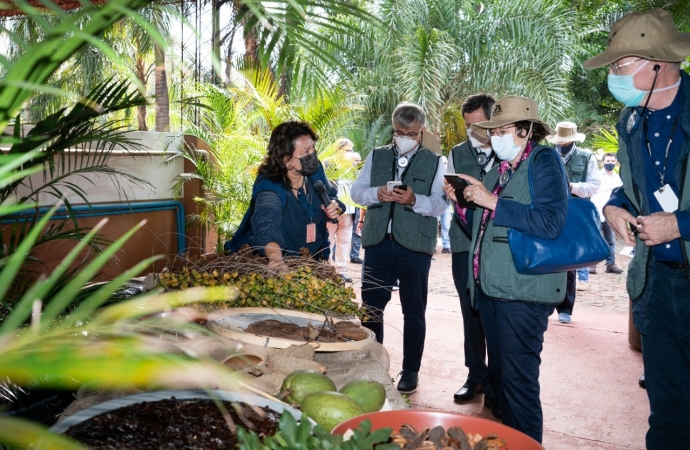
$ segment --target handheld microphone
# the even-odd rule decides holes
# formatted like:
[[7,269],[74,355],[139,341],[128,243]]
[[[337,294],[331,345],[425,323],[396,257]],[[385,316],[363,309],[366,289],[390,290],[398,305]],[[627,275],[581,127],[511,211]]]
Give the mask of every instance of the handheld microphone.
[[[314,189],[317,195],[324,206],[328,207],[331,201],[328,196],[326,192],[326,188],[321,180],[316,180],[313,184]],[[331,219],[329,218],[328,220],[335,224],[339,223],[338,217]]]

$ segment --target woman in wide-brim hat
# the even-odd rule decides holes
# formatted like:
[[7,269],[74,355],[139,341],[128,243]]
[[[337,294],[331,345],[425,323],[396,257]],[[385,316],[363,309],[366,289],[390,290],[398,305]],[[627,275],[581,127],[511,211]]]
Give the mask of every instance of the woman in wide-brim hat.
[[[472,129],[479,133],[489,133],[493,149],[502,161],[487,173],[482,182],[470,176],[461,175],[470,185],[460,194],[447,184],[444,189],[453,201],[458,194],[478,205],[475,210],[456,207],[456,213],[472,236],[470,256],[471,295],[474,307],[479,309],[481,322],[486,336],[491,378],[499,399],[503,423],[519,430],[541,442],[543,430],[543,417],[539,395],[539,370],[543,340],[549,317],[565,296],[566,274],[524,275],[516,273],[508,243],[507,232],[509,228],[540,238],[555,239],[564,228],[568,205],[567,184],[561,170],[559,156],[553,148],[542,146],[537,143],[555,132],[539,116],[536,102],[523,97],[510,96],[497,101],[490,120],[473,124]],[[529,192],[532,185],[534,196]]]

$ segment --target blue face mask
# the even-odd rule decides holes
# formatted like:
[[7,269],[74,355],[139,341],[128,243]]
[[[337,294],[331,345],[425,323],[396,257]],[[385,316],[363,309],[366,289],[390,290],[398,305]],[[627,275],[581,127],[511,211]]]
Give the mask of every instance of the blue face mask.
[[614,98],[628,107],[635,107],[639,106],[644,97],[649,91],[644,91],[635,87],[633,78],[635,74],[645,66],[650,61],[646,60],[632,74],[624,75],[608,74],[608,88]]

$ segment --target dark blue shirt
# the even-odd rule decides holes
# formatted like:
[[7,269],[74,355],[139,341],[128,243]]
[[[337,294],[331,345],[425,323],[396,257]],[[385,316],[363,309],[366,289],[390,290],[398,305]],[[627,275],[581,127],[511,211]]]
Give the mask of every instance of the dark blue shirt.
[[[654,194],[661,188],[661,175],[664,174],[664,185],[668,184],[679,199],[680,191],[674,172],[674,168],[683,145],[684,139],[679,120],[682,102],[680,89],[671,105],[663,109],[652,111],[648,110],[642,120],[646,120],[646,133],[641,133],[641,154],[644,165],[645,183],[645,194],[650,214],[664,211]],[[669,242],[651,247],[655,260],[679,262],[683,261],[680,238]],[[681,237],[686,240],[690,240],[690,214],[686,211],[677,210],[675,214],[677,219]],[[610,199],[606,204],[628,209],[628,203],[623,188],[614,190]],[[645,131],[645,122],[640,124]],[[666,157],[666,149],[668,145],[668,157]],[[638,108],[640,113],[642,108]]]

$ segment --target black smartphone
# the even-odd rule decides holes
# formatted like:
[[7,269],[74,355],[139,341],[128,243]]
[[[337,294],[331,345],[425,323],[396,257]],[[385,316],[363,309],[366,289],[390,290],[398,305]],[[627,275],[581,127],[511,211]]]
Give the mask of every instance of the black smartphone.
[[460,178],[458,174],[445,174],[444,176],[448,183],[452,185],[455,191],[457,202],[460,206],[472,209],[476,209],[476,205],[474,202],[468,201],[464,198],[463,190],[470,184],[465,180]]
[[402,185],[395,186],[394,189],[407,190],[408,186],[404,184],[400,184]]

